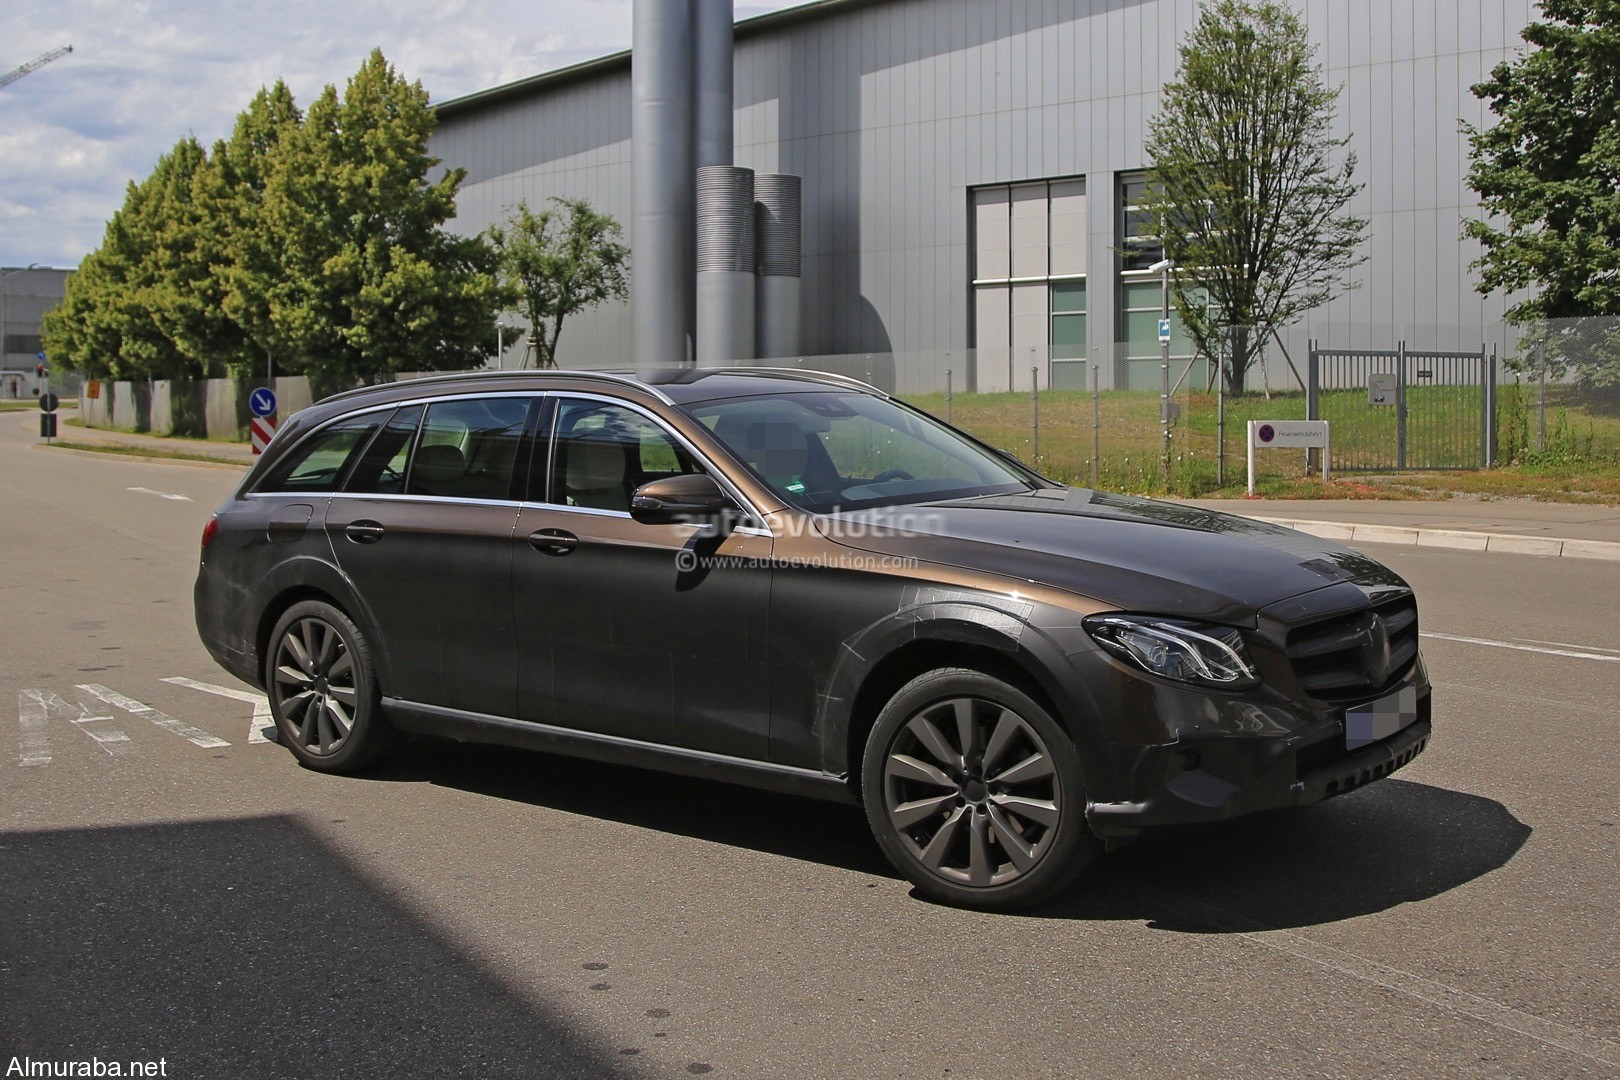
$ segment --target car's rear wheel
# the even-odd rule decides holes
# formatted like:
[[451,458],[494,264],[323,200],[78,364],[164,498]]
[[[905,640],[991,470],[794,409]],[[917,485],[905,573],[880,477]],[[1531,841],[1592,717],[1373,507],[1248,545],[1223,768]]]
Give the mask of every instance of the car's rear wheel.
[[271,634],[264,681],[281,742],[306,766],[324,772],[347,773],[365,769],[393,744],[395,734],[380,711],[380,697],[365,637],[348,616],[330,603],[312,600],[295,604],[282,615]]
[[1084,822],[1085,799],[1078,754],[1071,739],[1040,704],[1018,688],[984,673],[966,669],[941,669],[917,677],[900,690],[882,710],[868,738],[863,764],[863,801],[873,833],[892,862],[923,894],[952,905],[1009,910],[1041,902],[1065,887],[1094,860],[1101,847]]

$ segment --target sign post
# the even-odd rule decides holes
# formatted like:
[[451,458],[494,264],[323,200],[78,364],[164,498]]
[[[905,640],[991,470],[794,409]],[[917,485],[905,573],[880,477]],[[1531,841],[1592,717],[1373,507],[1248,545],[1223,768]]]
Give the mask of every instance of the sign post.
[[1251,420],[1248,424],[1247,453],[1247,494],[1252,497],[1255,492],[1255,449],[1276,448],[1322,448],[1322,477],[1324,486],[1330,479],[1329,448],[1329,422],[1320,420],[1281,420],[1273,421]]
[[59,404],[58,396],[47,389],[40,396],[38,400],[41,411],[40,424],[40,437],[47,439],[48,443],[57,436],[57,419],[56,410]]
[[249,397],[249,405],[252,416],[249,424],[252,453],[256,456],[262,454],[274,435],[277,425],[276,416],[277,400],[274,391],[268,387],[254,388]]

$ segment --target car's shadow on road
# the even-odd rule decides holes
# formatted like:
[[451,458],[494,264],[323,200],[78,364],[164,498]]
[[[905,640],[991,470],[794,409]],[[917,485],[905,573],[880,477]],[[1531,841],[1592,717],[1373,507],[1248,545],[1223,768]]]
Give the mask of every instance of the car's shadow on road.
[[[1432,898],[1497,870],[1513,858],[1532,832],[1504,806],[1488,798],[1392,778],[1314,807],[1259,816],[1193,832],[1150,838],[1107,855],[1071,889],[1025,915],[1072,920],[1141,920],[1158,929],[1194,933],[1238,932],[1325,924]],[[386,782],[425,782],[888,878],[898,877],[878,851],[859,808],[540,753],[420,740],[368,776]]]
[[367,779],[400,782],[424,782],[597,818],[870,874],[897,877],[875,845],[859,807],[556,755],[493,746],[465,745],[418,737],[380,766],[364,774]]
[[1432,898],[1504,867],[1526,842],[1532,831],[1499,802],[1483,797],[1394,778],[1310,808],[1263,815],[1209,829],[1148,839],[1107,856],[1080,884],[1033,914],[1066,919],[1144,919],[1157,929],[1196,933],[1222,933],[1309,926],[1344,920]]

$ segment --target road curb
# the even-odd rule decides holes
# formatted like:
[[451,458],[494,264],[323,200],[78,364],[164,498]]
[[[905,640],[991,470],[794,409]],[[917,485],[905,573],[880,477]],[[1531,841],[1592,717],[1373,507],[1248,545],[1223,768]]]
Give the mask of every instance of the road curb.
[[1255,516],[1258,520],[1294,529],[1324,538],[1352,542],[1375,543],[1551,557],[1581,558],[1620,561],[1620,542],[1574,539],[1469,531]]
[[111,459],[150,464],[185,466],[214,469],[224,469],[244,471],[251,467],[251,462],[240,463],[133,454],[109,450],[87,450],[74,447],[56,446],[43,443],[34,443],[35,449],[67,454],[102,460]]

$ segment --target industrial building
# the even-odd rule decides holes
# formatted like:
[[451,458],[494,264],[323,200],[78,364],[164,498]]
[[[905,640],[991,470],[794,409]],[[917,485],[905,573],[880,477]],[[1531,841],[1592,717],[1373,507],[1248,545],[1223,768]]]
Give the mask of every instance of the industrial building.
[[39,325],[44,313],[62,300],[69,270],[32,265],[25,267],[0,267],[0,352],[0,399],[30,398],[37,393],[41,384],[37,371],[44,358]]
[[[1142,147],[1164,83],[1176,77],[1178,46],[1198,20],[1197,0],[824,0],[735,24],[733,112],[736,166],[802,177],[801,331],[798,352],[913,390],[941,388],[949,370],[960,389],[1088,386],[1093,364],[1103,387],[1159,385],[1158,279],[1145,269],[1159,257],[1134,206],[1149,165]],[[1283,335],[1300,348],[1308,336],[1352,348],[1407,342],[1440,348],[1502,340],[1506,297],[1477,295],[1468,265],[1479,252],[1459,237],[1461,221],[1478,211],[1465,182],[1469,149],[1461,124],[1487,122],[1487,110],[1469,89],[1525,47],[1519,32],[1537,16],[1531,0],[1296,0],[1330,84],[1342,87],[1338,121],[1358,159],[1364,190],[1352,210],[1369,219],[1368,262],[1353,273],[1359,286]],[[521,198],[534,207],[552,196],[584,197],[625,224],[633,248],[631,54],[625,52],[440,103],[433,151],[448,165],[467,169],[455,228],[472,233],[502,219]],[[632,354],[632,321],[617,304],[566,322],[558,355],[565,366],[623,366]],[[1172,349],[1185,356],[1190,346],[1177,334]]]

